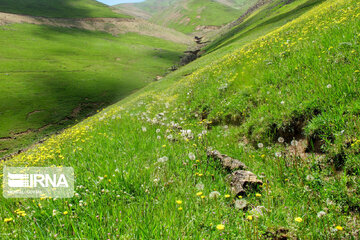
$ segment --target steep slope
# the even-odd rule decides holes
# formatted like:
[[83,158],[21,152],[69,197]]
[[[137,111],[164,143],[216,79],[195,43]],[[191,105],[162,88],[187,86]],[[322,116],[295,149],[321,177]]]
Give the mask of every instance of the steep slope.
[[287,1],[277,0],[273,1],[261,0],[257,3],[256,8],[253,8],[236,21],[226,26],[220,32],[221,36],[216,35],[216,38],[203,50],[210,52],[218,48],[226,47],[231,48],[231,47],[235,48],[251,40],[255,39],[296,18],[318,4],[325,0],[309,0]]
[[138,17],[144,17],[155,23],[169,27],[185,33],[190,33],[201,30],[209,26],[215,28],[232,21],[240,16],[251,6],[257,1],[253,0],[221,1],[207,0],[148,0],[142,3],[126,4],[121,4],[114,7],[120,12],[132,15]]
[[[0,228],[8,239],[19,237],[66,238],[179,239],[287,239],[358,239],[359,235],[360,183],[359,149],[360,145],[359,97],[360,3],[355,0],[328,0],[281,27],[234,50],[220,48],[149,86],[57,136],[53,136],[44,143],[6,162],[6,166],[71,166],[75,168],[77,197],[70,199],[15,200],[1,199]],[[245,163],[266,184],[242,197],[233,192],[225,180],[228,170],[222,169],[220,163],[206,155],[209,149],[216,149]],[[226,54],[225,56],[214,62],[212,57]],[[25,211],[27,215],[19,214],[19,210]]]
[[0,12],[14,13],[18,14],[22,14],[34,16],[51,17],[69,18],[102,17],[128,17],[125,15],[117,14],[111,11],[109,7],[101,3],[94,0],[29,0],[0,0]]

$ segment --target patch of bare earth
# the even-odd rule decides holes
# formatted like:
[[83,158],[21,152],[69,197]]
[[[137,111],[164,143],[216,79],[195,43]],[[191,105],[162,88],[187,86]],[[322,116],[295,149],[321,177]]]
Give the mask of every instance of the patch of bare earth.
[[184,44],[191,44],[191,37],[184,34],[168,28],[154,24],[142,19],[114,18],[54,18],[36,17],[24,15],[5,13],[0,13],[0,25],[5,25],[15,23],[24,23],[46,25],[58,27],[75,28],[83,29],[93,31],[101,31],[116,35],[131,32],[162,39]]

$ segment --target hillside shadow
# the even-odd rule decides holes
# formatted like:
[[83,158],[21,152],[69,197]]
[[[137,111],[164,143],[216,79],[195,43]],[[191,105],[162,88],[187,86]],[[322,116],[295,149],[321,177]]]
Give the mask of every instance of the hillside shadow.
[[2,0],[0,3],[0,12],[6,12],[27,15],[45,17],[71,18],[91,17],[95,12],[97,7],[101,8],[107,6],[99,2],[84,0],[25,0],[19,0],[15,1],[11,0]]

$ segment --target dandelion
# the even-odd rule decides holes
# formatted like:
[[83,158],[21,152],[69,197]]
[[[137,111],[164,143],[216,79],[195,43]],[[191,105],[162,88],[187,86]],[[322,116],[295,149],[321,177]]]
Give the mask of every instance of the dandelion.
[[180,207],[179,206],[178,211],[182,211],[183,209],[184,208]]
[[230,196],[231,195],[227,194],[226,193],[225,198],[230,198]]
[[168,157],[165,156],[158,159],[159,164],[160,163],[163,163],[168,161]]
[[254,220],[253,219],[253,216],[250,215],[246,218],[250,221]]
[[343,231],[343,227],[339,226],[336,226],[336,229],[339,231]]
[[284,142],[284,138],[283,137],[279,137],[278,140],[279,143],[283,143]]
[[300,217],[296,217],[295,220],[296,222],[300,223],[304,220]]
[[307,175],[306,178],[307,181],[313,181],[314,179],[315,178],[311,175]]
[[217,191],[214,191],[209,194],[209,198],[214,199],[214,198],[218,198],[221,194]]
[[190,160],[195,160],[195,158],[196,158],[194,154],[190,152],[188,155]]
[[322,211],[321,211],[317,213],[317,217],[320,218],[326,215],[326,212]]
[[196,188],[196,189],[200,191],[204,189],[204,185],[205,184],[199,183],[195,186]]
[[200,192],[196,193],[197,196],[199,196],[203,195],[203,192]]
[[143,132],[146,132],[147,130],[147,128],[143,126],[142,129]]
[[177,200],[176,202],[179,206],[180,204],[181,206],[182,202],[181,200]]
[[206,197],[203,195],[202,194],[201,199],[204,199]]
[[279,102],[283,105],[285,104],[285,101],[283,101]]
[[280,158],[282,156],[281,152],[277,152],[276,151],[275,156]]
[[225,226],[222,224],[220,224],[216,226],[217,230],[221,230],[220,231],[225,229]]
[[67,215],[68,213],[68,211],[63,212],[64,215]]
[[156,133],[160,133],[161,130],[160,129],[156,129]]
[[263,143],[258,143],[258,148],[263,148],[264,147]]
[[258,193],[256,193],[255,196],[257,197],[261,197],[262,195]]
[[292,140],[291,143],[292,146],[297,146],[298,145],[298,141],[294,140]]
[[165,146],[167,145],[162,145],[163,148],[167,147]]
[[14,218],[5,218],[4,221],[6,223],[14,220],[12,219]]
[[332,86],[333,85],[329,84],[326,86],[328,89],[332,87]]

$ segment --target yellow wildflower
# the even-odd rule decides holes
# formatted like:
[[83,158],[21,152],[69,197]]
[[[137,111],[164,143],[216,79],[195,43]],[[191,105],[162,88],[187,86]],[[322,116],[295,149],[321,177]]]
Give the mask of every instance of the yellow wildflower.
[[179,206],[178,211],[182,211],[183,209],[184,208],[180,207]]
[[68,213],[68,211],[63,212],[64,215],[67,215]]
[[336,226],[336,228],[338,231],[342,231],[343,229],[344,228],[340,226]]
[[13,220],[13,218],[5,218],[4,221],[5,223],[9,222]]
[[222,224],[220,224],[215,227],[219,230],[224,230],[225,228],[226,227]]
[[230,198],[230,196],[231,195],[227,194],[226,193],[225,198]]
[[256,193],[255,196],[257,197],[261,197],[262,195],[258,193]]
[[180,205],[182,204],[182,201],[181,200],[177,200],[176,203]]
[[254,220],[253,219],[253,216],[250,215],[246,218],[250,221]]
[[201,196],[203,193],[204,192],[200,192],[196,193],[197,196]]
[[296,217],[295,220],[295,221],[300,223],[301,222],[304,220],[300,217]]

